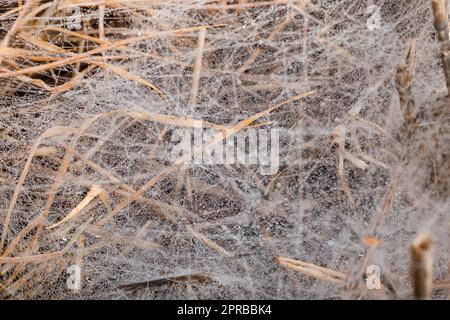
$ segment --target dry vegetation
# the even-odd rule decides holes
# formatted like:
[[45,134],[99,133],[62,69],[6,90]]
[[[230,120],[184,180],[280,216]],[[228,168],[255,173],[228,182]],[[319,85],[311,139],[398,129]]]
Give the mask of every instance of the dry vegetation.
[[[423,284],[417,297],[449,298],[450,162],[450,112],[445,78],[448,42],[448,16],[437,14],[435,31],[431,0],[373,1],[380,7],[381,29],[370,30],[366,23],[374,14],[366,10],[371,1],[345,0],[194,1],[120,0],[0,0],[0,298],[11,299],[165,298],[368,299],[412,298],[410,251],[417,252],[411,271]],[[260,175],[257,166],[173,164],[169,156],[172,136],[177,128],[193,128],[201,119],[224,140],[234,138],[222,134],[227,127],[232,134],[250,127],[281,128],[281,169],[273,176]],[[81,266],[82,289],[69,291],[66,284],[68,266]],[[369,290],[366,285],[366,269],[373,264],[381,269],[381,290]],[[412,243],[418,232],[430,233],[434,251],[426,251],[431,245],[430,237],[425,247]]]

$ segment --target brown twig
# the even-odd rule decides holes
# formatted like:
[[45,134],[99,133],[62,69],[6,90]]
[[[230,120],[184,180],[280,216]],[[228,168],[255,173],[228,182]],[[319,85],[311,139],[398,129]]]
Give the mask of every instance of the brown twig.
[[444,73],[446,81],[448,94],[450,94],[450,44],[449,37],[448,14],[448,4],[447,0],[432,0],[432,7],[435,19],[434,24],[436,30],[438,34],[438,38],[441,45],[441,57],[443,65]]
[[416,39],[413,39],[407,54],[405,63],[398,66],[396,76],[396,87],[399,94],[400,104],[401,109],[403,114],[406,125],[410,128],[416,122],[417,110],[414,98],[412,92],[411,88],[414,74],[415,65],[415,61]]
[[432,257],[433,259],[432,241],[431,236],[426,234],[421,234],[413,241],[411,248],[411,271],[410,275],[413,285],[415,299],[430,299],[433,287],[432,276]]
[[203,273],[196,273],[192,274],[187,274],[172,276],[161,277],[159,278],[147,281],[122,285],[119,288],[126,291],[133,291],[153,287],[157,287],[173,283],[180,282],[196,282],[201,284],[211,282],[212,278],[208,275]]

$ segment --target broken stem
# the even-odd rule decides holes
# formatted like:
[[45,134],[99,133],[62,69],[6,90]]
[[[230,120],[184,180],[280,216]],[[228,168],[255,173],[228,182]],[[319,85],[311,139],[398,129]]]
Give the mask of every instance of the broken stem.
[[435,19],[434,24],[436,30],[438,34],[439,41],[441,45],[441,57],[443,65],[444,73],[446,81],[448,94],[450,94],[450,46],[449,35],[448,16],[448,12],[447,10],[448,4],[447,0],[432,0],[432,7]]
[[413,284],[414,294],[415,299],[425,300],[431,298],[432,288],[433,287],[432,278],[432,240],[430,235],[421,234],[413,241],[411,248],[411,272],[410,276]]
[[396,88],[399,95],[400,105],[406,125],[411,129],[416,121],[417,110],[413,94],[412,93],[412,84],[414,75],[415,67],[415,59],[416,43],[416,39],[412,39],[404,64],[398,66],[396,76]]

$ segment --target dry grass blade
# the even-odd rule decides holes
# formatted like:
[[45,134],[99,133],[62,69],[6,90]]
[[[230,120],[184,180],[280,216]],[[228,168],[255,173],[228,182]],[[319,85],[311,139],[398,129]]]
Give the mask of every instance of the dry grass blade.
[[187,160],[188,162],[192,156],[196,157],[195,156],[211,148],[220,142],[224,141],[238,132],[244,129],[249,126],[254,122],[259,119],[267,115],[273,111],[287,104],[297,101],[314,94],[317,91],[309,91],[295,96],[288,99],[265,110],[243,120],[227,128],[223,131],[214,136],[208,141],[207,140],[204,144],[197,147],[192,151],[192,154],[188,154],[179,158],[175,162],[176,165],[184,164]]
[[191,111],[194,109],[196,104],[199,86],[202,64],[203,52],[205,43],[206,33],[206,28],[204,28],[199,31],[198,44],[198,50],[195,62],[194,69],[194,73],[192,83],[190,106]]
[[[70,64],[80,62],[88,62],[95,55],[112,49],[117,48],[134,43],[157,37],[157,34],[152,34],[150,35],[140,36],[117,41],[111,42],[106,43],[96,48],[84,53],[74,55],[70,57],[46,64],[41,65],[18,70],[0,73],[0,78],[11,78],[26,74],[37,73]],[[162,33],[158,36],[169,35],[177,35],[181,34],[185,32],[189,32],[194,31],[198,29],[203,29],[206,27],[200,27],[188,28],[176,30],[169,32]]]
[[15,188],[14,193],[10,202],[3,224],[2,234],[0,242],[0,250],[3,250],[4,245],[8,232],[11,216],[19,195],[22,190],[22,187],[30,169],[31,163],[40,144],[42,140],[52,136],[64,134],[71,134],[77,131],[76,129],[63,127],[56,127],[49,129],[42,134],[34,145],[28,157],[17,184]]
[[101,67],[129,80],[136,82],[149,88],[157,93],[166,99],[166,95],[157,87],[153,84],[146,80],[140,77],[129,72],[122,68],[108,63],[96,61],[92,61],[90,62]]
[[102,201],[106,201],[105,205],[109,208],[108,194],[107,193],[104,189],[97,185],[93,185],[83,200],[65,217],[60,221],[54,224],[47,227],[47,229],[52,229],[57,227],[73,218],[82,212],[83,209],[92,201],[97,197],[101,197]]
[[[19,9],[19,14],[18,18],[14,21],[14,23],[3,38],[0,44],[0,48],[2,49],[6,49],[8,47],[11,37],[20,29],[21,25],[25,22],[24,20],[26,12],[32,7],[35,2],[35,0],[27,0],[25,5]],[[0,65],[2,61],[1,56],[0,55]]]
[[190,235],[200,240],[207,246],[215,251],[216,251],[225,257],[231,257],[234,255],[216,243],[193,229],[192,227],[188,226],[186,228]]
[[276,260],[277,263],[287,268],[321,280],[338,284],[345,284],[346,275],[342,273],[333,270],[297,260],[292,259],[283,257],[277,257]]
[[12,265],[19,264],[33,264],[42,263],[48,261],[53,260],[62,256],[70,250],[73,245],[79,238],[85,230],[90,221],[89,221],[84,224],[80,226],[76,232],[72,237],[72,238],[63,249],[58,251],[39,254],[25,256],[13,257],[8,257],[0,256],[0,264]]

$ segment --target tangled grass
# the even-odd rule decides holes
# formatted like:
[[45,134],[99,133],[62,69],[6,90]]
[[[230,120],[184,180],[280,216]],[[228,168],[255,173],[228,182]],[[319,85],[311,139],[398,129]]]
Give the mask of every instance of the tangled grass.
[[[394,299],[413,297],[409,272],[409,247],[417,233],[430,233],[434,244],[432,297],[440,299],[449,297],[450,108],[430,0],[406,1],[326,1],[290,0],[266,1],[49,0],[0,1],[0,273],[0,297],[12,299],[88,299],[95,298],[210,299],[214,298],[269,299]],[[234,133],[256,127],[280,129],[280,169],[275,175],[263,176],[253,165],[193,165],[169,161],[173,135],[180,128],[195,128],[200,121],[218,134],[217,144],[233,138]],[[368,266],[377,265],[381,272],[381,288],[371,291],[366,284]],[[66,284],[68,267],[75,265],[81,269],[81,288],[71,291]],[[378,27],[368,27],[369,21],[380,18]]]

